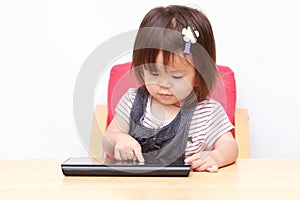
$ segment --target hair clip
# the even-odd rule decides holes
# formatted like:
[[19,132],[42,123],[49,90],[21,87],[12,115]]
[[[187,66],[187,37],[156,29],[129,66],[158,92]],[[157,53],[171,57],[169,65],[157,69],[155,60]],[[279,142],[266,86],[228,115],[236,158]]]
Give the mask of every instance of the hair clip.
[[184,52],[182,53],[187,54],[191,53],[190,52],[190,51],[191,44],[193,44],[197,42],[197,38],[199,37],[199,32],[196,30],[191,30],[193,29],[189,26],[186,28],[184,28],[182,29],[183,39],[186,43],[185,42]]

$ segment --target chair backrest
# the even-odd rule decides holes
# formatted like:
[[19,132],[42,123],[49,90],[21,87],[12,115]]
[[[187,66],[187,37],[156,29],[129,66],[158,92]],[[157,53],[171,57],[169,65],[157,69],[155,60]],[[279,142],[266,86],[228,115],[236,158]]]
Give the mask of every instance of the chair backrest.
[[[115,112],[115,108],[120,99],[125,92],[131,87],[138,87],[139,85],[136,79],[134,72],[130,70],[131,68],[131,62],[127,62],[129,63],[120,64],[113,66],[110,72],[110,76],[108,86],[108,113],[107,124],[108,126],[114,116]],[[217,68],[221,76],[217,83],[215,88],[210,97],[221,103],[225,110],[232,124],[234,124],[234,117],[236,105],[236,87],[234,73],[230,68],[225,66],[217,65]]]

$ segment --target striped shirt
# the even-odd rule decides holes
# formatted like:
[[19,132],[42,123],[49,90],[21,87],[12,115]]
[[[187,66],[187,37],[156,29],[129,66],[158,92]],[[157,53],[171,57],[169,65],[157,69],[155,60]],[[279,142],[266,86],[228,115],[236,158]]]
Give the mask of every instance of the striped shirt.
[[[188,157],[196,153],[209,150],[212,148],[217,139],[227,132],[232,130],[234,128],[222,106],[216,101],[210,98],[209,98],[199,103],[193,114],[188,135],[188,140],[185,152],[185,156]],[[137,89],[131,87],[123,96],[120,100],[116,108],[116,113],[124,120],[129,124],[130,114],[131,110],[136,94]],[[155,129],[165,126],[170,123],[174,119],[166,120],[166,121],[158,119],[152,115],[150,107],[151,103],[151,96],[149,96],[147,101],[146,110],[143,119],[141,119],[142,124],[147,127]]]

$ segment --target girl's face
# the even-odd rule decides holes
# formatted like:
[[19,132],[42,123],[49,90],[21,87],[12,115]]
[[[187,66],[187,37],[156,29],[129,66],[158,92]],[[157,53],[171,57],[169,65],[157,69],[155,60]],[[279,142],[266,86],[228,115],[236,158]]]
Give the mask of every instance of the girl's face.
[[160,51],[156,59],[156,71],[153,71],[144,69],[145,84],[148,91],[152,97],[160,103],[164,105],[173,105],[180,106],[180,104],[192,91],[195,84],[195,80],[196,74],[194,67],[184,59],[178,55],[174,55],[173,59],[170,66],[164,66],[163,53],[164,52]]

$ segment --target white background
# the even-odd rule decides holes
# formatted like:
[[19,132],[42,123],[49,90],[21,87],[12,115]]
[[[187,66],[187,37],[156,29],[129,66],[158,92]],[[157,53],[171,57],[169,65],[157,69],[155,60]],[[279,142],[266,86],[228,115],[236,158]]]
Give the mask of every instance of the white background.
[[[297,1],[258,0],[246,1],[231,0],[223,1],[202,0],[194,1],[95,1],[73,0],[67,1],[55,0],[36,1],[8,0],[0,2],[0,158],[65,158],[71,156],[84,156],[88,154],[80,141],[73,118],[73,95],[74,85],[81,66],[90,53],[103,42],[120,33],[138,28],[139,24],[143,17],[151,8],[161,5],[177,4],[198,6],[206,13],[210,20],[214,30],[217,48],[217,64],[230,66],[234,70],[237,83],[237,106],[249,109],[250,122],[251,157],[300,157],[300,131],[299,127],[300,99],[299,57],[300,35],[299,7]],[[105,81],[101,81],[96,94],[95,103],[105,103]],[[120,62],[129,61],[123,58]]]

